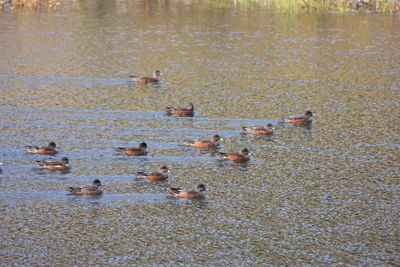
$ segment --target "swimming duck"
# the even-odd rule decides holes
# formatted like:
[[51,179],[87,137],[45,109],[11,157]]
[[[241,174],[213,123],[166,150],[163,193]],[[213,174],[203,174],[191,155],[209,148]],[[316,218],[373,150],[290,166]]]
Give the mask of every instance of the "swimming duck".
[[209,148],[216,147],[220,144],[219,141],[222,140],[220,136],[218,134],[214,134],[211,138],[210,140],[197,140],[186,142],[185,145],[190,146],[198,147],[203,148]]
[[166,107],[167,114],[170,115],[175,115],[189,117],[194,116],[194,107],[192,103],[190,103],[188,107],[189,108],[182,108]]
[[102,186],[100,180],[96,179],[93,182],[92,186],[82,187],[84,188],[78,187],[69,187],[68,191],[69,190],[73,195],[85,195],[83,194],[90,195],[98,195],[102,194],[102,190],[99,188]]
[[185,190],[180,188],[169,188],[171,189],[170,196],[175,198],[179,198],[196,199],[204,198],[204,194],[202,192],[206,190],[206,188],[204,184],[199,184],[196,188],[196,189],[189,190]]
[[159,81],[158,77],[161,75],[161,71],[157,70],[153,73],[153,77],[146,77],[134,76],[130,76],[129,81],[133,82],[146,83],[144,84],[154,83],[158,83]]
[[286,119],[285,118],[285,122],[295,123],[297,124],[308,123],[312,122],[312,118],[313,114],[311,111],[306,111],[305,114],[305,116],[298,116],[290,117]]
[[139,147],[134,147],[128,148],[120,147],[115,149],[116,152],[120,154],[124,154],[130,156],[139,156],[146,155],[147,153],[147,144],[144,142],[143,142],[139,144]]
[[137,178],[142,178],[151,180],[156,181],[162,181],[167,179],[169,170],[167,167],[167,166],[164,165],[159,168],[159,171],[141,172],[139,172],[136,174]]
[[251,154],[247,148],[243,148],[240,153],[229,153],[231,154],[225,153],[219,153],[219,158],[223,160],[228,160],[239,163],[248,161],[250,158],[250,154]]
[[46,146],[30,146],[32,145],[26,146],[26,147],[29,153],[41,154],[48,155],[54,155],[58,153],[59,152],[55,149],[56,147],[56,146],[55,142],[48,142],[50,143]]
[[66,170],[70,169],[69,160],[67,157],[63,157],[59,160],[54,161],[44,160],[40,160],[36,161],[38,164],[39,168],[43,169],[58,170]]
[[270,123],[262,127],[242,127],[243,131],[246,133],[257,135],[270,135],[274,133],[274,129],[272,124]]

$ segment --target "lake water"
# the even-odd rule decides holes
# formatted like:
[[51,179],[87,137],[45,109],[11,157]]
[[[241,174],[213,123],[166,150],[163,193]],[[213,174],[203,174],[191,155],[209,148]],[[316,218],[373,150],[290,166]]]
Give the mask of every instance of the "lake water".
[[[252,6],[217,4],[211,1],[189,3],[182,1],[76,1],[62,4],[57,11],[0,10],[0,159],[3,171],[0,175],[0,265],[209,265],[218,266],[257,265],[400,265],[399,213],[400,209],[399,161],[400,129],[400,21],[398,16],[364,15],[302,12],[296,14]],[[218,161],[213,151],[200,151],[182,145],[186,140],[211,137],[216,132],[225,139],[219,151],[236,152],[246,146],[252,153],[249,163],[235,164]],[[167,198],[170,185],[191,188],[201,182],[207,186],[206,199],[196,201]],[[164,163],[172,169],[169,181],[158,183],[135,179],[135,172],[157,168]],[[72,169],[66,173],[37,170],[35,160],[64,157],[70,158]],[[96,177],[104,183],[104,195],[97,197],[68,195],[67,186],[89,185]],[[23,146],[33,144],[46,144],[50,141],[57,142],[60,152],[56,157],[28,154]],[[115,155],[113,147],[136,146],[143,141],[148,144],[149,154],[140,158]],[[159,86],[135,84],[127,82],[129,75],[150,75],[156,68],[163,72]],[[282,118],[303,113],[309,109],[315,114],[312,126],[305,127],[282,123]],[[186,106],[194,102],[196,114],[189,119],[165,115],[165,106]],[[241,126],[261,126],[267,123],[273,123],[277,132],[271,136],[242,135]]]

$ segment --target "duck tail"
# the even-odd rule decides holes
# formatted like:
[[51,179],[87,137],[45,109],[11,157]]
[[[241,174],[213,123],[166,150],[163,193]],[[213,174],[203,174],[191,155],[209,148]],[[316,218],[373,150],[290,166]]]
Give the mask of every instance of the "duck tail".
[[27,152],[34,152],[38,150],[40,148],[37,146],[28,145],[24,147],[29,151]]
[[181,188],[176,188],[170,187],[169,197],[176,198],[177,198],[179,194],[182,190]]
[[185,141],[185,143],[183,143],[183,145],[188,146],[194,146],[194,142],[192,141]]
[[218,158],[223,160],[227,158],[228,154],[227,153],[219,152],[216,154]]
[[68,191],[72,193],[70,194],[80,194],[82,188],[78,187],[68,187]]
[[73,187],[68,187],[68,191],[72,192],[77,190],[77,188]]
[[173,108],[175,107],[166,107],[166,111],[169,115],[170,114],[177,109]]
[[39,168],[41,168],[47,164],[47,161],[45,160],[36,160],[37,165],[38,163]]
[[131,82],[136,82],[137,81],[137,77],[138,76],[133,75],[129,76],[129,79],[127,79]]
[[180,188],[176,188],[170,187],[171,193],[173,194],[177,194],[183,190]]
[[142,179],[146,177],[145,176],[148,174],[144,172],[137,172],[136,174],[136,178]]

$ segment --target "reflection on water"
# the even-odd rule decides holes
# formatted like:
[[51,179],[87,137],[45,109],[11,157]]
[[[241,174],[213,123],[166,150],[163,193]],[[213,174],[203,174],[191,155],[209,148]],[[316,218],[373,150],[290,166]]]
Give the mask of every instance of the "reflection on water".
[[[0,231],[3,240],[0,255],[1,262],[7,265],[131,265],[168,264],[211,265],[304,265],[348,264],[353,265],[399,265],[398,233],[399,194],[398,173],[399,126],[398,111],[400,26],[397,17],[323,14],[305,14],[295,17],[268,9],[224,8],[201,2],[194,5],[168,1],[120,2],[87,1],[75,3],[80,8],[64,6],[55,13],[3,12],[0,21],[1,50],[0,59],[0,161],[4,163],[0,176],[2,216]],[[35,161],[50,157],[26,153],[24,145],[56,142],[60,152],[56,158],[69,157],[72,168],[68,173],[37,170]],[[199,183],[207,185],[206,199],[197,201],[168,198],[169,187],[190,188]],[[101,197],[68,195],[67,187],[87,184],[97,178],[104,182],[104,193]],[[165,163],[172,171],[167,181],[158,183],[136,179],[136,171],[155,169]],[[206,139],[217,133],[225,139],[217,150],[200,150],[182,145],[186,140]],[[245,146],[252,152],[250,161],[243,164],[218,161],[217,152],[238,152]],[[132,74],[145,75],[157,69],[163,72],[159,86],[129,83],[128,78]],[[141,142],[147,142],[148,156],[130,157],[115,154],[114,147],[136,146]],[[281,119],[307,110],[315,112],[314,122],[308,126],[283,123]],[[195,104],[195,117],[168,116],[165,111],[166,106],[185,106],[191,102]],[[274,124],[275,132],[272,136],[255,136],[242,133],[242,127],[268,124]]]

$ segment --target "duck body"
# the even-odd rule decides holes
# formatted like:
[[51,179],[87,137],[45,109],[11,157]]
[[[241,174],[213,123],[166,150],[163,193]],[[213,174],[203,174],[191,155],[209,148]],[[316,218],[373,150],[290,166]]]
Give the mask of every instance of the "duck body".
[[54,161],[44,160],[37,161],[38,165],[40,169],[58,170],[62,170],[61,171],[70,169],[69,160],[68,158],[64,157],[59,160]]
[[180,108],[170,107],[166,107],[166,111],[168,115],[175,115],[185,117],[190,117],[194,116],[194,107],[192,103],[190,103],[188,107],[189,108]]
[[131,156],[138,156],[147,155],[147,144],[143,142],[139,144],[139,147],[133,147],[129,148],[121,147],[115,149],[115,150],[117,153],[126,155]]
[[204,194],[202,192],[206,190],[205,185],[203,184],[199,184],[196,188],[196,189],[189,190],[185,190],[181,188],[170,188],[171,192],[170,191],[170,196],[174,198],[178,198],[195,199],[199,199],[204,198]]
[[134,75],[130,76],[129,81],[132,82],[137,82],[145,84],[153,83],[157,83],[161,80],[157,79],[159,78],[157,77],[161,75],[161,72],[158,70],[156,70],[153,75],[153,77],[149,77],[135,76]]
[[221,138],[218,134],[214,134],[211,138],[210,140],[196,140],[184,143],[186,144],[184,145],[191,146],[202,148],[213,148],[217,147],[220,143],[218,142],[222,139]]
[[68,190],[74,195],[98,195],[102,194],[102,190],[100,189],[101,185],[101,182],[97,179],[96,178],[93,182],[92,186],[83,187],[69,187]]
[[272,125],[273,124],[268,124],[262,127],[242,127],[242,128],[245,133],[256,135],[270,135],[274,133],[274,129]]
[[248,161],[250,158],[250,153],[247,148],[243,148],[240,153],[219,153],[219,158],[223,160],[227,160],[232,161],[238,163],[240,163]]
[[312,121],[313,113],[310,111],[306,111],[305,116],[298,116],[290,117],[284,120],[285,122],[298,124],[311,123]]
[[32,145],[26,146],[27,149],[29,153],[37,154],[50,155],[54,155],[58,153],[58,151],[54,148],[56,148],[56,144],[54,142],[50,142],[47,146],[38,146]]
[[169,170],[168,169],[165,165],[164,165],[160,167],[159,171],[141,172],[139,172],[136,174],[137,178],[141,178],[148,179],[154,181],[163,181],[167,179]]

